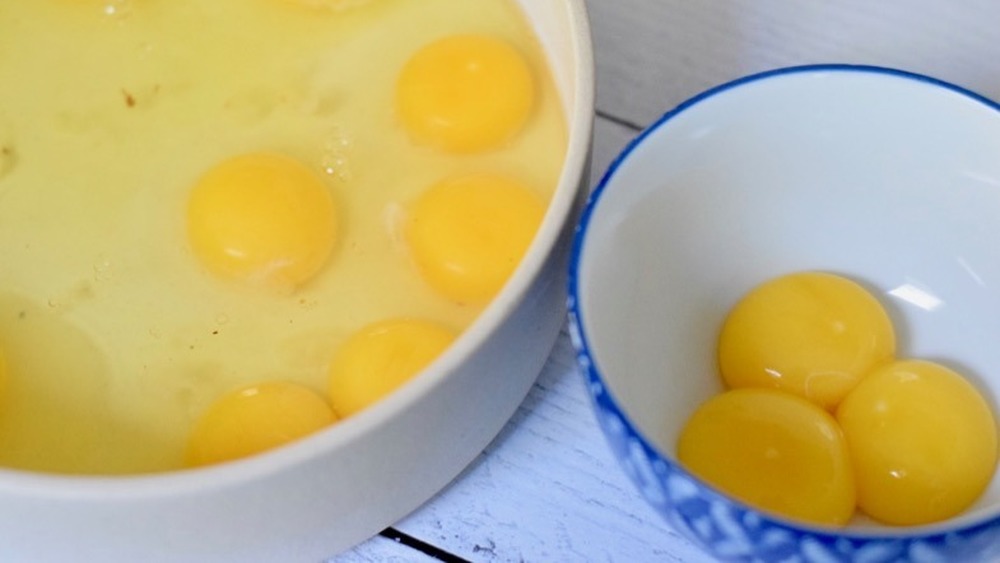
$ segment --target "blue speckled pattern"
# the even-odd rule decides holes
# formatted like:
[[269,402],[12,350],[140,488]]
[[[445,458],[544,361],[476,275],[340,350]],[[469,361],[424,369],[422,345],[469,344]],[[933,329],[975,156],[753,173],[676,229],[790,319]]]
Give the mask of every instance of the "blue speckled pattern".
[[578,271],[587,222],[615,170],[642,139],[675,115],[705,98],[743,83],[792,72],[873,72],[926,82],[949,89],[996,107],[995,103],[958,87],[927,77],[885,68],[837,65],[816,65],[776,70],[747,77],[709,91],[682,104],[667,114],[636,138],[612,164],[588,202],[577,231],[570,263],[568,308],[570,335],[577,352],[577,362],[584,376],[599,424],[615,456],[641,493],[672,527],[716,557],[726,561],[782,563],[899,563],[1000,562],[1000,517],[946,533],[892,537],[827,533],[821,530],[793,527],[735,502],[700,482],[681,467],[660,454],[638,431],[619,407],[606,387],[590,353],[578,305]]

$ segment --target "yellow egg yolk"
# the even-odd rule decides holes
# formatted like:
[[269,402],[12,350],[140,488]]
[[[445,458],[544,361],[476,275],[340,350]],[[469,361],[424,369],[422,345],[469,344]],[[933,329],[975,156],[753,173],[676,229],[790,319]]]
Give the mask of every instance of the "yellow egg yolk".
[[6,392],[8,384],[7,363],[6,356],[2,347],[0,350],[0,403],[6,395]]
[[275,153],[256,153],[238,156],[218,164],[199,179],[191,193],[187,209],[187,230],[192,249],[207,269],[221,277],[289,292],[316,275],[327,261],[337,240],[337,218],[333,196],[320,177],[295,159]]
[[859,508],[873,518],[888,524],[911,525],[930,523],[956,515],[973,503],[985,489],[993,476],[997,460],[997,435],[996,422],[986,401],[968,381],[950,369],[928,361],[910,360],[890,363],[871,373],[842,401],[836,415],[845,435],[855,468]]
[[531,70],[523,56],[512,46],[503,40],[481,35],[457,35],[438,40],[420,49],[405,65],[399,75],[396,88],[397,111],[404,127],[416,141],[456,152],[470,152],[494,147],[513,137],[524,125],[535,103],[535,86]]
[[335,414],[321,395],[303,386],[291,382],[273,381],[240,388],[217,399],[199,419],[190,437],[187,457],[188,465],[198,466],[239,459],[266,451],[306,436],[327,426],[335,421]]
[[730,388],[767,387],[782,389],[804,397],[827,409],[833,409],[864,375],[874,367],[891,359],[895,351],[895,337],[891,320],[876,298],[855,282],[832,274],[817,272],[802,272],[775,278],[755,288],[737,304],[726,319],[719,338],[718,353],[719,368],[725,382]]
[[525,186],[504,177],[488,175],[476,175],[447,180],[430,188],[410,207],[405,227],[405,237],[417,267],[426,281],[444,296],[461,303],[483,303],[495,295],[514,271],[534,237],[545,213],[545,203]]
[[738,389],[717,395],[700,406],[687,422],[678,441],[677,452],[680,462],[696,476],[754,507],[790,518],[823,525],[841,525],[848,521],[855,508],[854,478],[843,435],[832,415],[812,403],[792,394],[770,389]]
[[345,417],[354,414],[379,400],[403,384],[433,361],[452,343],[457,335],[451,330],[432,322],[416,319],[400,318],[383,321],[367,326],[351,336],[339,349],[330,367],[329,376],[329,387],[331,403],[338,415]]

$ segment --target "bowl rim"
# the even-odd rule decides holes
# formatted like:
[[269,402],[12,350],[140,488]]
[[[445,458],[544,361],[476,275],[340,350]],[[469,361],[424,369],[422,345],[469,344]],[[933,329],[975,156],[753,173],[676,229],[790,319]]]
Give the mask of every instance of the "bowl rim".
[[[205,493],[269,477],[346,447],[387,425],[399,414],[418,405],[424,397],[445,383],[460,365],[473,355],[518,307],[547,263],[564,232],[570,229],[586,189],[584,183],[591,151],[595,92],[594,56],[590,22],[584,0],[567,0],[565,8],[569,43],[567,49],[572,59],[572,79],[561,94],[567,137],[566,154],[543,220],[523,259],[502,289],[482,310],[439,358],[391,394],[370,407],[327,428],[276,449],[258,455],[209,466],[143,474],[113,475],[83,475],[48,473],[6,468],[0,468],[0,498],[6,495],[52,500],[79,501],[139,501]],[[529,27],[532,23],[519,4],[518,9]],[[549,55],[544,43],[537,44],[543,55]],[[565,107],[567,98],[573,102],[572,108]]]
[[1000,525],[1000,508],[977,516],[959,515],[940,522],[913,526],[867,530],[803,523],[755,508],[720,491],[688,471],[678,462],[663,454],[658,446],[645,436],[622,408],[598,366],[587,334],[585,314],[581,309],[580,269],[593,216],[616,173],[628,160],[634,151],[672,119],[704,101],[746,85],[795,75],[818,74],[857,74],[912,81],[953,93],[1000,113],[1000,103],[969,89],[944,80],[919,73],[886,66],[843,63],[820,63],[780,67],[746,75],[720,84],[698,93],[665,112],[625,145],[609,165],[590,195],[581,214],[571,247],[567,285],[568,328],[576,354],[577,366],[585,381],[595,414],[602,408],[598,403],[598,393],[625,425],[625,431],[635,438],[649,458],[665,464],[671,473],[678,473],[697,485],[705,496],[735,507],[743,513],[753,515],[762,525],[780,529],[795,535],[857,542],[915,540],[941,537],[958,533],[971,534]]

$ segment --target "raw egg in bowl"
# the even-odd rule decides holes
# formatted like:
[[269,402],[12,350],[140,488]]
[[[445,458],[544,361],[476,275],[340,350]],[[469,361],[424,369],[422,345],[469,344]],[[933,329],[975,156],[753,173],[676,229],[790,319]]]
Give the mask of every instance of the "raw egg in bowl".
[[985,561],[1000,558],[1000,485],[996,479],[1000,356],[991,339],[998,332],[1000,263],[993,243],[1000,235],[1000,107],[991,100],[940,80],[891,69],[843,65],[786,68],[744,78],[703,93],[667,113],[629,145],[608,170],[585,209],[571,258],[569,298],[571,332],[601,427],[622,466],[649,502],[672,526],[717,558],[735,561]]
[[593,64],[584,2],[410,0],[161,2],[138,0],[49,1],[0,9],[0,77],[10,85],[0,97],[0,250],[7,264],[0,276],[0,522],[6,533],[0,560],[266,561],[328,558],[378,533],[434,495],[482,451],[516,409],[538,374],[565,319],[564,282],[572,225],[584,202],[593,110]]

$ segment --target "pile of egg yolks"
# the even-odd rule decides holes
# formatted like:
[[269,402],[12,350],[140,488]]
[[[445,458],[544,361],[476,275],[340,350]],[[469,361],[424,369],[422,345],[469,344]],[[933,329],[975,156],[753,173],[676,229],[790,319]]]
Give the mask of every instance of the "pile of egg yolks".
[[309,388],[287,381],[271,381],[240,388],[218,398],[199,419],[190,437],[186,461],[192,466],[200,466],[243,458],[283,445],[313,433],[333,423],[336,417],[323,397]]
[[[396,83],[396,104],[401,123],[414,141],[451,153],[463,154],[487,151],[502,145],[522,130],[536,103],[535,81],[526,59],[512,46],[498,38],[468,34],[442,38],[423,47],[406,62]],[[458,303],[482,303],[494,296],[508,279],[531,242],[544,216],[545,204],[530,188],[511,178],[487,171],[444,180],[428,188],[409,208],[403,234],[418,269],[429,285],[441,294]]]
[[441,39],[424,47],[413,56],[402,69],[397,84],[396,98],[399,116],[408,132],[419,142],[456,152],[473,152],[493,147],[509,139],[523,127],[535,103],[535,87],[530,67],[517,50],[503,40],[481,35],[459,35]]
[[330,400],[335,412],[342,417],[350,416],[369,406],[400,386],[433,361],[452,343],[456,336],[451,329],[430,321],[410,318],[395,318],[373,323],[357,331],[341,345],[329,368],[329,386]]
[[208,269],[219,276],[287,291],[308,281],[324,266],[337,241],[337,214],[332,194],[321,178],[303,164],[289,157],[275,153],[257,153],[236,156],[218,164],[200,178],[191,193],[187,210],[188,235],[193,251]]
[[[403,232],[424,191],[453,177],[504,175],[547,202],[561,177],[568,132],[555,77],[547,68],[545,52],[521,3],[508,0],[239,0],[156,2],[141,0],[58,0],[54,2],[8,3],[0,20],[0,42],[17,48],[0,57],[0,149],[0,250],[9,266],[0,270],[0,329],[11,383],[0,427],[0,465],[28,471],[109,475],[170,471],[183,467],[196,420],[232,390],[266,381],[296,383],[317,391],[330,406],[330,364],[352,334],[381,319],[421,318],[461,334],[488,304],[445,295],[426,278]],[[490,60],[485,44],[499,45],[532,82],[502,79],[499,87],[532,92],[525,120],[476,149],[432,142],[412,132],[400,110],[406,95],[402,71],[416,54],[455,37],[475,60]],[[318,179],[334,203],[294,206],[300,197],[322,196]],[[507,66],[478,67],[490,75]],[[87,45],[80,57],[61,56]],[[259,169],[272,168],[269,185]]]
[[[331,193],[318,175],[292,158],[274,152],[239,155],[214,166],[195,184],[187,209],[188,234],[192,249],[208,270],[220,276],[287,291],[305,283],[324,266],[337,241],[337,210]],[[520,261],[545,215],[545,202],[528,187],[511,178],[487,172],[443,180],[427,189],[409,208],[404,234],[420,273],[433,288],[456,302],[482,303],[495,295]],[[396,97],[402,124],[417,142],[428,142],[445,151],[462,153],[486,150],[505,142],[523,127],[535,102],[534,82],[527,62],[512,46],[499,39],[481,35],[459,35],[437,40],[419,50],[404,66],[398,77]]]
[[[324,181],[302,163],[281,154],[262,152],[237,156],[216,165],[201,177],[192,190],[187,209],[188,238],[193,251],[207,270],[222,278],[289,292],[311,280],[327,263],[338,238],[337,207]],[[395,390],[436,359],[456,338],[454,330],[428,320],[395,317],[361,328],[339,347],[329,367],[329,406],[310,391],[281,381],[241,389],[217,399],[202,416],[189,440],[189,465],[201,465],[241,458],[299,438],[333,422],[333,418],[353,415]],[[532,189],[507,176],[485,172],[444,179],[423,191],[408,208],[403,235],[418,272],[437,293],[457,303],[482,304],[495,295],[513,272],[532,240],[545,213],[545,203]],[[419,50],[404,67],[397,82],[396,97],[402,124],[415,141],[457,155],[487,150],[506,142],[523,127],[535,102],[534,82],[528,64],[513,47],[500,40],[478,34],[443,38]],[[292,410],[302,414],[268,425],[267,418],[288,416]]]
[[[187,233],[192,250],[208,270],[222,278],[287,293],[304,284],[321,270],[328,260],[337,240],[337,210],[332,194],[322,179],[303,163],[282,154],[262,152],[235,156],[216,165],[201,177],[191,191],[187,208]],[[337,418],[324,397],[304,386],[287,381],[275,380],[239,388],[216,399],[200,417],[189,437],[186,458],[187,466],[200,466],[230,461],[261,453],[309,435],[332,424]]]
[[[678,441],[677,456],[689,471],[746,503],[788,517],[825,525],[845,525],[856,507],[879,522],[895,525],[923,524],[950,518],[968,507],[986,489],[997,463],[997,425],[987,402],[969,382],[951,370],[932,362],[895,360],[893,329],[877,300],[852,281],[828,273],[802,272],[776,278],[751,291],[729,314],[719,337],[720,370],[729,390],[701,405],[687,422]],[[837,373],[818,387],[810,385],[809,374]]]
[[454,178],[443,181],[424,192],[410,208],[404,232],[417,267],[429,284],[441,293],[458,302],[482,303],[496,294],[514,270],[532,240],[545,212],[545,204],[535,193],[514,180],[500,176],[486,174]]
[[189,438],[186,461],[189,466],[201,466],[239,459],[258,454],[309,435],[330,425],[340,418],[352,415],[376,402],[407,381],[441,354],[456,338],[454,331],[431,321],[407,318],[395,318],[374,323],[359,330],[341,345],[329,369],[329,401],[309,388],[292,382],[277,380],[246,386],[227,393],[215,400],[201,416]]

